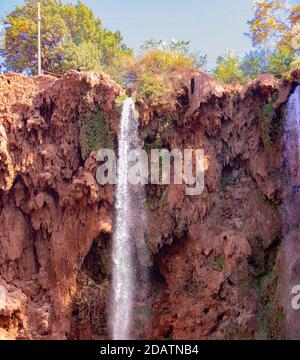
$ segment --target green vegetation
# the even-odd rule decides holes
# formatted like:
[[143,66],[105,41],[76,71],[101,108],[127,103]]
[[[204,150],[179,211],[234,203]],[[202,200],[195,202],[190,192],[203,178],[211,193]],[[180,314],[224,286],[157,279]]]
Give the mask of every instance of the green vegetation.
[[256,279],[265,273],[267,264],[266,263],[263,244],[263,240],[261,236],[257,235],[253,238],[248,239],[249,243],[251,247],[251,255],[248,260],[250,266],[251,266],[254,277],[252,286],[256,289]]
[[151,151],[151,149],[158,149],[162,148],[163,144],[163,141],[161,132],[157,132],[154,137],[150,137],[149,135],[145,140],[143,149],[144,148],[149,154]]
[[270,198],[266,196],[264,196],[264,202],[269,206],[275,211],[278,211],[281,205],[282,201],[280,197],[276,194],[277,196],[273,197],[275,198]]
[[257,49],[245,54],[243,59],[229,51],[224,55],[218,58],[214,74],[217,79],[226,83],[237,82],[243,83],[262,74],[270,73],[280,77],[284,75],[293,68],[300,65],[300,58],[296,51],[300,49],[300,29],[299,25],[300,15],[300,5],[289,5],[287,1],[283,0],[266,0],[264,1],[256,1],[254,4],[254,15],[253,20],[249,21],[250,31],[248,35]]
[[138,319],[138,320],[135,321],[135,329],[140,330],[144,328],[144,325],[142,321]]
[[299,35],[300,31],[299,27],[300,13],[300,5],[290,5],[286,0],[267,0],[263,1],[256,1],[254,4],[254,18],[249,22],[250,28],[250,32],[249,36],[252,40],[254,46],[271,46],[275,42],[277,49],[291,50],[294,51],[300,47],[300,39]]
[[213,253],[211,253],[208,258],[208,265],[218,272],[222,272],[224,270],[225,266],[225,255],[221,253],[221,254],[216,255]]
[[[120,32],[111,32],[103,27],[100,19],[96,18],[91,10],[80,1],[75,5],[57,0],[41,0],[43,21],[41,31],[42,59],[42,69],[52,73],[64,73],[70,69],[95,70],[104,70],[115,80],[124,86],[130,85],[134,91],[138,92],[145,101],[153,105],[164,104],[174,108],[177,103],[178,91],[182,90],[186,70],[206,70],[207,57],[190,51],[189,42],[181,40],[148,40],[141,47],[137,56],[123,44]],[[286,76],[291,69],[300,65],[299,48],[299,33],[300,5],[288,5],[286,0],[266,0],[255,2],[253,19],[249,21],[250,30],[249,35],[256,49],[247,53],[242,57],[229,51],[218,57],[216,66],[212,74],[217,80],[227,83],[244,83],[260,74],[270,73],[279,77]],[[36,18],[37,0],[25,0],[23,5],[17,7],[4,18],[4,32],[0,34],[0,55],[3,59],[5,71],[13,71],[36,74],[37,70],[37,23]]]
[[157,77],[155,77],[153,73],[150,69],[143,72],[138,76],[139,86],[139,91],[142,96],[147,100],[149,100],[156,103],[160,101],[164,95],[164,91],[163,82],[161,78]]
[[138,309],[138,314],[145,317],[149,319],[150,317],[151,319],[152,314],[152,310],[151,306],[144,306]]
[[272,96],[268,99],[267,103],[261,106],[259,116],[261,133],[263,142],[266,147],[274,143],[277,139],[281,132],[281,116],[277,117],[273,106],[276,101],[278,97],[278,92],[274,92]]
[[230,186],[234,185],[236,182],[235,178],[233,176],[227,175],[223,175],[221,179],[221,187],[222,191],[226,190],[227,187]]
[[254,279],[253,285],[255,289],[259,292],[263,289],[264,285],[268,283],[269,281],[273,279],[274,276],[276,276],[275,272],[275,268],[271,268],[270,270],[265,272],[259,276]]
[[127,95],[122,95],[118,96],[115,100],[115,103],[117,108],[121,109],[122,106],[127,97]]
[[249,288],[255,291],[258,301],[258,305],[256,315],[256,326],[258,339],[282,339],[284,329],[283,318],[283,312],[280,306],[280,299],[278,285],[278,271],[277,266],[272,259],[267,257],[263,246],[262,236],[258,235],[253,238],[248,240],[251,247],[251,256],[248,260],[248,262],[251,267],[251,275],[249,278]]
[[240,62],[239,56],[235,55],[230,51],[227,51],[224,56],[219,56],[217,59],[217,65],[214,71],[214,76],[220,81],[222,81],[226,83],[239,82],[244,82],[245,80],[245,76],[243,72],[240,67],[241,63]]
[[181,40],[176,40],[168,41],[164,40],[156,41],[152,39],[143,44],[140,49],[142,54],[141,61],[146,64],[151,68],[157,68],[166,71],[170,69],[174,69],[199,68],[204,69],[206,65],[207,61],[207,56],[202,56],[191,53],[189,47],[189,43]]
[[[41,5],[43,20],[41,31],[42,63],[43,70],[58,73],[64,72],[72,68],[79,67],[85,70],[101,68],[105,69],[114,67],[119,59],[131,53],[122,43],[120,32],[111,32],[102,27],[101,21],[95,17],[92,11],[80,1],[76,5],[66,4],[57,0],[42,0]],[[10,71],[25,72],[29,74],[37,74],[37,51],[36,47],[37,35],[37,23],[36,19],[37,9],[37,0],[25,0],[25,4],[15,9],[6,16],[4,20],[5,31],[3,45],[0,54],[4,59],[6,68]]]
[[95,109],[90,115],[89,117],[82,117],[80,120],[81,124],[80,139],[81,149],[83,158],[86,159],[92,150],[97,150],[101,147],[106,148],[113,148],[113,136],[108,124],[105,118],[101,113],[99,109]]
[[161,208],[165,208],[167,206],[168,202],[169,189],[167,186],[163,192],[162,192],[160,200],[160,206]]
[[256,285],[256,290],[259,296],[260,301],[256,316],[257,322],[257,326],[259,333],[259,337],[263,339],[282,339],[284,330],[284,317],[283,310],[279,306],[278,301],[279,303],[278,284],[278,274],[275,266],[270,269],[264,274],[257,278],[255,283]]
[[167,206],[168,202],[168,196],[169,192],[168,187],[163,187],[165,188],[159,187],[154,194],[151,194],[147,193],[146,201],[146,205],[150,208],[150,210],[156,209],[158,208],[163,209]]
[[161,120],[160,118],[160,123],[159,130],[163,135],[164,138],[168,138],[172,137],[172,136],[174,129],[174,121],[170,118],[162,118]]
[[150,153],[151,149],[161,149],[163,146],[165,140],[170,141],[174,131],[175,125],[174,121],[170,118],[166,117],[163,117],[159,119],[159,121],[158,128],[156,129],[154,134],[152,133],[145,137],[144,145],[144,149],[149,153]]
[[197,56],[189,51],[189,42],[179,41],[157,41],[151,40],[144,43],[141,47],[140,55],[132,63],[127,70],[135,79],[136,84],[135,87],[145,100],[153,104],[162,103],[168,103],[171,107],[177,100],[174,94],[178,88],[182,86],[182,78],[181,74],[188,69],[193,69],[197,70],[205,68],[206,62],[206,56]]
[[222,272],[224,270],[225,264],[225,256],[223,254],[219,254],[221,255],[216,256],[213,261],[213,265],[214,269],[218,271],[218,272]]
[[[255,317],[256,321],[254,339],[271,339],[278,340],[283,338],[284,332],[284,316],[282,307],[279,287],[278,270],[275,257],[269,253],[270,249],[264,249],[262,236],[258,234],[252,238],[249,238],[248,241],[251,247],[251,254],[248,258],[249,271],[242,271],[238,273],[240,292],[242,296],[255,298],[257,302]],[[249,339],[249,334],[241,332],[237,323],[231,320],[229,321],[224,330],[224,337],[227,339]]]
[[213,72],[216,79],[225,83],[244,83],[262,74],[272,74],[278,77],[280,77],[285,74],[298,64],[300,60],[295,51],[287,49],[266,50],[262,49],[247,52],[242,59],[237,55],[230,51],[226,52],[224,56],[219,56],[217,60],[217,65]]

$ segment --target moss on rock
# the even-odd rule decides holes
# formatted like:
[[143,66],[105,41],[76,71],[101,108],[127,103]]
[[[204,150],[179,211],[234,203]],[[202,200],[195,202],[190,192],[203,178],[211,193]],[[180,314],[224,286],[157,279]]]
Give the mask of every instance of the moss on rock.
[[88,115],[82,116],[80,119],[81,128],[80,133],[80,141],[81,151],[83,159],[86,159],[91,151],[100,149],[101,148],[113,148],[113,134],[110,128],[107,120],[105,116],[101,112],[97,107]]

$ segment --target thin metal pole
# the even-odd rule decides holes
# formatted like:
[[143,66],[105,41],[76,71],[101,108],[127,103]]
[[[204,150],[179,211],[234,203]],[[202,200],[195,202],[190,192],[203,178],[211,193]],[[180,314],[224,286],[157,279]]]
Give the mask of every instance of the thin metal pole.
[[38,23],[38,75],[40,75],[42,74],[41,57],[41,20],[40,7],[40,3],[39,1],[37,5],[38,7],[38,19],[37,17]]

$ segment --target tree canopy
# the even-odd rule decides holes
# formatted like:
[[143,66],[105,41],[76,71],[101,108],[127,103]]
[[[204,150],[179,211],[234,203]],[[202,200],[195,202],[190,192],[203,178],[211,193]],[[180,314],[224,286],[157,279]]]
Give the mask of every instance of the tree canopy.
[[261,1],[256,0],[254,3],[254,15],[253,19],[249,21],[250,29],[250,35],[254,46],[259,46],[264,45],[271,46],[275,45],[278,49],[286,49],[296,51],[300,51],[300,5],[291,5],[285,0],[271,0]]
[[280,77],[294,67],[300,65],[300,5],[291,5],[285,0],[258,0],[254,2],[254,14],[253,19],[249,21],[250,31],[248,35],[252,40],[253,45],[256,49],[246,53],[242,59],[238,56],[229,51],[224,55],[218,57],[216,66],[214,70],[214,74],[217,79],[226,83],[234,82],[244,82],[261,74],[270,73]]
[[217,63],[214,74],[217,79],[226,83],[237,82],[243,82],[245,77],[244,74],[240,68],[240,57],[229,50],[223,55],[218,57],[217,59]]
[[[100,19],[96,18],[91,10],[79,0],[77,4],[68,4],[58,0],[41,0],[42,18],[41,34],[42,56],[42,68],[47,71],[55,73],[63,73],[70,69],[79,67],[83,70],[91,70],[102,69],[112,76],[116,81],[127,84],[137,79],[147,94],[158,87],[164,88],[168,77],[173,77],[175,72],[185,71],[186,69],[205,70],[208,57],[190,52],[189,42],[180,40],[149,40],[142,45],[138,56],[133,56],[133,52],[123,44],[120,32],[112,32],[103,27]],[[229,51],[217,58],[217,63],[213,73],[218,80],[226,82],[244,82],[263,73],[272,73],[279,76],[300,64],[300,5],[289,5],[288,0],[255,0],[253,18],[249,22],[250,31],[248,35],[251,39],[255,49],[247,53],[242,57]],[[24,72],[31,75],[37,72],[37,0],[24,0],[24,5],[17,7],[3,19],[4,26],[0,28],[0,55],[3,59],[4,67],[6,71]]]
[[[41,0],[42,21],[41,32],[42,66],[44,70],[55,72],[62,72],[75,67],[81,67],[86,70],[111,66],[122,56],[131,52],[122,42],[122,38],[119,32],[111,32],[104,28],[100,20],[96,18],[91,10],[80,1],[76,5],[70,4],[65,4],[57,0]],[[13,71],[25,72],[35,75],[37,68],[37,0],[25,0],[25,4],[10,12],[4,20],[5,31],[2,48],[0,54],[4,58],[6,70]]]

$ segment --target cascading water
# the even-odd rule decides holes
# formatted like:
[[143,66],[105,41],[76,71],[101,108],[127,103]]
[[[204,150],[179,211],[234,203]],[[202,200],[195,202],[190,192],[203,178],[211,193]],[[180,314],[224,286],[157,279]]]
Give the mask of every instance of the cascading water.
[[129,151],[138,147],[139,140],[138,127],[138,122],[135,116],[135,110],[134,103],[131,98],[127,98],[123,104],[120,125],[120,129],[118,145],[117,183],[115,197],[115,224],[112,248],[112,287],[111,310],[111,326],[112,338],[116,340],[121,340],[130,339],[134,314],[133,314],[136,298],[135,289],[137,288],[136,284],[141,276],[142,271],[140,271],[137,256],[139,250],[143,251],[145,242],[143,233],[145,216],[144,215],[144,189],[142,185],[133,187],[128,181],[129,157]]
[[300,224],[300,86],[298,86],[290,97],[288,102],[284,126],[284,160],[283,215],[284,224],[283,235],[283,274],[282,278],[284,302],[284,306],[286,318],[286,335],[291,339],[300,339],[300,325],[299,318],[295,310],[292,306],[292,288],[296,285],[300,285],[300,232],[299,228]]

